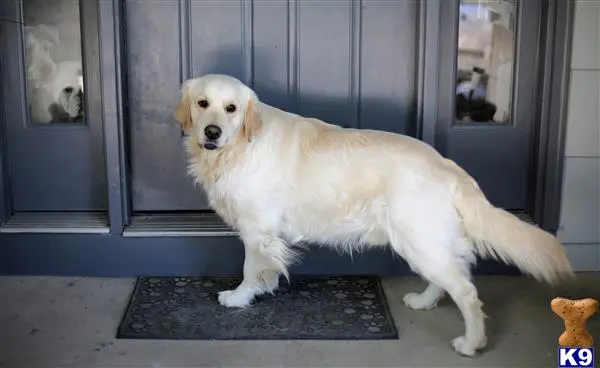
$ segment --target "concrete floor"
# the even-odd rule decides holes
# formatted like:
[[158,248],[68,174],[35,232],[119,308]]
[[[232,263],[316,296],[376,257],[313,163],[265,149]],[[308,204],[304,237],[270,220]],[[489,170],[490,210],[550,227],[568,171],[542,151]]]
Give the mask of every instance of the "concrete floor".
[[[134,279],[105,279],[38,277],[0,277],[0,368],[69,367],[85,368],[92,367],[323,367],[556,367],[557,340],[563,328],[561,320],[550,311],[549,302],[556,295],[575,298],[592,297],[600,300],[600,273],[580,274],[579,282],[574,287],[565,286],[556,291],[523,277],[483,277],[476,279],[488,318],[487,322],[489,347],[474,358],[460,357],[451,350],[449,341],[463,332],[462,320],[455,305],[446,298],[435,311],[411,311],[402,304],[402,296],[407,292],[421,289],[425,284],[417,278],[385,279],[386,294],[399,330],[400,340],[374,341],[150,341],[116,340],[114,335],[134,283]],[[600,314],[589,321],[588,330],[596,339],[596,347],[600,347]]]

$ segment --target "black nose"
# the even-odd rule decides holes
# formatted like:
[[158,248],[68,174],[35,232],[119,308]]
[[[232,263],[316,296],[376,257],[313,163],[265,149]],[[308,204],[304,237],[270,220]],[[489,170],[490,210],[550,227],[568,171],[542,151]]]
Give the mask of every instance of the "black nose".
[[219,127],[215,125],[208,125],[205,129],[204,131],[207,138],[211,140],[215,140],[219,138],[222,132],[220,127]]

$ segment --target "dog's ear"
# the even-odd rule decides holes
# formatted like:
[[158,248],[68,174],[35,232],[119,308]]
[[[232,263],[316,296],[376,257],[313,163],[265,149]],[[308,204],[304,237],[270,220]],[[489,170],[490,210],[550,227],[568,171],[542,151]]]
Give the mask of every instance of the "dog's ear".
[[191,105],[190,90],[193,80],[188,80],[183,83],[182,90],[182,94],[174,113],[174,117],[181,125],[181,126],[185,132],[192,127]]
[[35,26],[25,26],[24,29],[28,41],[35,42],[44,48],[44,51],[47,51],[51,48],[58,44],[60,40],[58,31],[55,27],[42,24]]
[[192,122],[190,100],[188,92],[184,92],[176,108],[174,115],[175,119],[180,123],[182,128],[186,131],[192,127]]
[[257,104],[258,104],[258,100],[255,96],[251,96],[248,101],[244,117],[243,125],[241,130],[241,134],[244,140],[250,142],[254,136],[256,136],[260,131],[262,127],[262,123],[260,115]]

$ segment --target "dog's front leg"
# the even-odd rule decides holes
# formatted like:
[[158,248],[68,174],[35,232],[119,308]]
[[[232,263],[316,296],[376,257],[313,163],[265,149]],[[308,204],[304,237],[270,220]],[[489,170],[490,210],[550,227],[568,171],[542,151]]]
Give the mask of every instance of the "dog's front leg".
[[220,304],[227,307],[239,307],[241,308],[249,306],[255,296],[275,290],[278,286],[279,276],[280,272],[286,274],[287,260],[276,256],[279,254],[287,254],[288,250],[287,245],[278,239],[269,236],[254,238],[243,238],[245,251],[245,256],[243,270],[243,280],[237,289],[221,291],[218,298]]

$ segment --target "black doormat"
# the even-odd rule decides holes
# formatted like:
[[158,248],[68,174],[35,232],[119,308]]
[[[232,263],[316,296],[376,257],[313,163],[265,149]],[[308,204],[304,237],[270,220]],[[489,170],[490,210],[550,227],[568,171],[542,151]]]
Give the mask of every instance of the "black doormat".
[[398,339],[398,334],[389,310],[379,278],[375,277],[324,277],[292,278],[291,285],[283,281],[273,295],[267,294],[256,298],[252,306],[244,309],[223,307],[217,302],[218,291],[235,288],[241,279],[232,278],[140,277],[137,281],[126,311],[118,329],[117,338],[128,339],[248,340],[296,340],[301,339],[328,340],[351,339],[357,340]]

